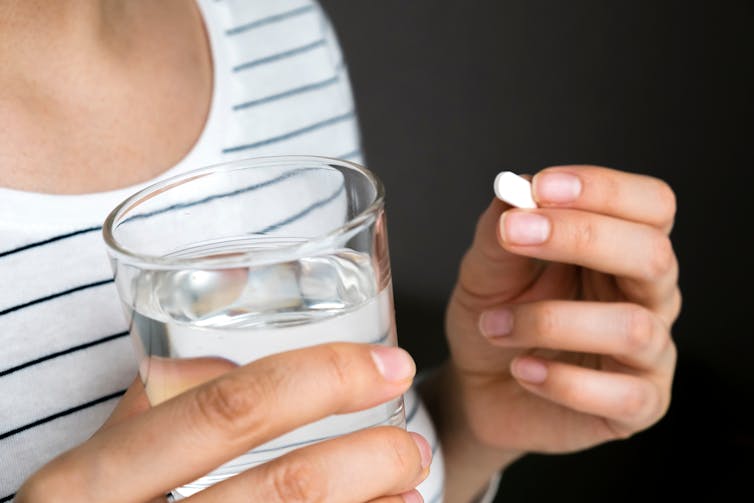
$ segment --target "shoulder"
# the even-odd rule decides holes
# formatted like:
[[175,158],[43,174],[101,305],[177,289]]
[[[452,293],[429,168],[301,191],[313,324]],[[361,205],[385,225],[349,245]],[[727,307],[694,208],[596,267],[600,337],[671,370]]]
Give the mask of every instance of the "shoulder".
[[272,2],[265,0],[199,0],[204,15],[214,61],[216,108],[223,115],[222,132],[217,138],[224,156],[234,158],[262,155],[296,154],[340,156],[359,151],[357,123],[350,82],[337,38],[329,20],[319,4],[311,0],[283,0]]
[[269,52],[276,48],[283,49],[290,52],[282,57],[292,57],[305,52],[320,49],[328,49],[336,64],[340,64],[342,57],[337,38],[327,15],[318,2],[311,0],[288,0],[272,2],[265,0],[200,0],[199,4],[209,31],[224,37],[229,45],[241,56],[274,56],[278,53]]

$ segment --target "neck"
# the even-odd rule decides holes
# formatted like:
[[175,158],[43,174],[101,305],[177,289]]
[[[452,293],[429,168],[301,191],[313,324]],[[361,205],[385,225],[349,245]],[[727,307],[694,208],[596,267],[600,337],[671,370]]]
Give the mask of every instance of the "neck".
[[41,81],[76,80],[89,71],[93,65],[127,58],[151,21],[172,12],[184,1],[148,0],[0,0],[0,85],[13,83],[27,85],[33,82],[36,86]]
[[65,46],[90,42],[106,31],[108,19],[113,19],[109,14],[123,2],[108,2],[101,0],[3,0],[0,4],[0,52],[26,52],[45,45]]

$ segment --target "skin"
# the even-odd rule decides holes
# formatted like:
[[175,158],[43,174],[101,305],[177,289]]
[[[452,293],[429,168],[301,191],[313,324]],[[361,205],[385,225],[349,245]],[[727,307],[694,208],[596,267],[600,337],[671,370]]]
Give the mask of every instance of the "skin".
[[[461,264],[458,282],[448,305],[446,325],[452,359],[422,385],[421,391],[436,424],[446,459],[446,501],[467,502],[485,488],[490,476],[528,452],[571,452],[632,435],[656,422],[668,408],[676,351],[669,332],[680,308],[677,262],[668,236],[674,219],[675,199],[669,187],[658,179],[591,166],[549,168],[534,176],[534,194],[541,208],[523,211],[494,200],[479,221],[474,241]],[[202,129],[209,107],[212,76],[208,44],[195,5],[184,1],[6,0],[0,3],[0,113],[7,120],[0,121],[0,179],[6,187],[30,191],[73,194],[114,189],[147,180],[172,166],[188,152]],[[30,478],[17,495],[17,501],[149,501],[276,435],[326,415],[367,407],[401,394],[410,385],[414,365],[397,349],[388,367],[375,365],[372,347],[333,345],[282,354],[231,370],[214,364],[189,372],[197,382],[175,384],[177,395],[150,409],[142,385],[136,381],[105,425],[88,441],[51,462]],[[421,501],[412,489],[427,475],[428,446],[422,438],[390,427],[345,436],[302,449],[206,490],[188,501],[249,499],[264,501]],[[577,177],[581,188],[576,195],[573,184],[550,176],[564,173]],[[547,218],[545,229],[531,218],[534,214]],[[396,370],[386,377],[379,368]]]
[[37,192],[74,194],[115,189],[151,179],[174,165],[186,155],[199,136],[207,117],[212,92],[212,68],[208,44],[199,12],[193,2],[170,0],[155,2],[148,0],[3,0],[0,4],[0,110],[0,179],[4,187]]
[[[462,261],[457,283],[447,310],[446,326],[452,359],[424,388],[447,455],[448,501],[468,501],[474,487],[482,484],[490,474],[512,463],[526,452],[563,453],[582,450],[607,441],[627,438],[659,421],[668,408],[677,352],[669,330],[680,312],[681,298],[677,283],[678,265],[669,237],[675,213],[675,196],[667,184],[655,178],[591,166],[567,166],[544,169],[533,178],[533,193],[540,207],[534,210],[515,209],[495,199],[478,221],[474,242]],[[462,484],[454,477],[464,473]]]
[[[402,349],[344,343],[324,345],[278,354],[229,371],[222,365],[201,366],[199,361],[188,361],[194,381],[192,388],[151,408],[139,380],[133,384],[103,427],[88,441],[56,458],[27,480],[15,497],[18,502],[100,502],[162,501],[169,490],[194,480],[225,462],[288,431],[330,415],[363,410],[399,396],[410,387],[415,370],[412,358]],[[355,501],[418,501],[414,488],[428,475],[432,449],[423,437],[392,426],[361,431],[300,449],[249,470],[186,499],[187,502],[224,501],[263,501],[272,503],[294,501],[350,502]]]
[[[74,194],[108,190],[147,180],[170,168],[188,152],[203,128],[209,106],[212,80],[209,47],[196,5],[184,0],[75,1],[7,0],[0,2],[0,142],[0,179],[6,188],[38,192]],[[192,379],[171,383],[175,397],[151,397],[160,404],[151,409],[141,382],[135,382],[102,429],[81,445],[50,462],[26,481],[14,499],[19,502],[56,501],[161,501],[168,490],[188,482],[261,443],[304,424],[332,414],[358,410],[392,399],[409,389],[414,372],[413,360],[398,348],[377,366],[374,359],[376,348],[334,345],[285,354],[233,370],[217,362],[188,362],[192,368],[176,374]],[[432,450],[421,436],[394,428],[376,428],[307,447],[256,468],[188,499],[192,501],[373,501],[382,503],[422,501],[414,489],[427,475]],[[393,370],[386,378],[379,369]]]

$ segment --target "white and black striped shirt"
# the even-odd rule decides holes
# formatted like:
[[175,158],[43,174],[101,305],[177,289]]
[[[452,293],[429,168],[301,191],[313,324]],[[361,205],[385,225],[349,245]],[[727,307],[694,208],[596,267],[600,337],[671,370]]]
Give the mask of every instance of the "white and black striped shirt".
[[[55,456],[88,438],[103,422],[136,374],[136,365],[101,236],[101,225],[110,208],[144,184],[113,191],[78,195],[55,195],[0,189],[0,345],[0,502],[9,501],[24,479]],[[160,178],[203,166],[241,158],[285,154],[323,155],[360,161],[361,157],[355,112],[348,78],[335,35],[320,7],[311,0],[202,0],[198,1],[209,36],[214,68],[214,88],[209,115],[200,138],[183,160]],[[426,411],[412,391],[406,398],[409,429],[420,432],[432,443],[435,454],[431,475],[419,488],[427,502],[441,502],[443,482],[442,457]]]

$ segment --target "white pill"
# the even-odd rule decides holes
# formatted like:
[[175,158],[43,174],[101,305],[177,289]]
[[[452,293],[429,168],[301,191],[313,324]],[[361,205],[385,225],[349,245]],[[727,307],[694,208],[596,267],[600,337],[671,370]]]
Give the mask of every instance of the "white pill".
[[537,208],[537,205],[532,196],[532,186],[530,182],[524,178],[519,176],[509,170],[498,174],[495,179],[494,184],[494,191],[497,197],[502,200],[513,206],[521,208]]

